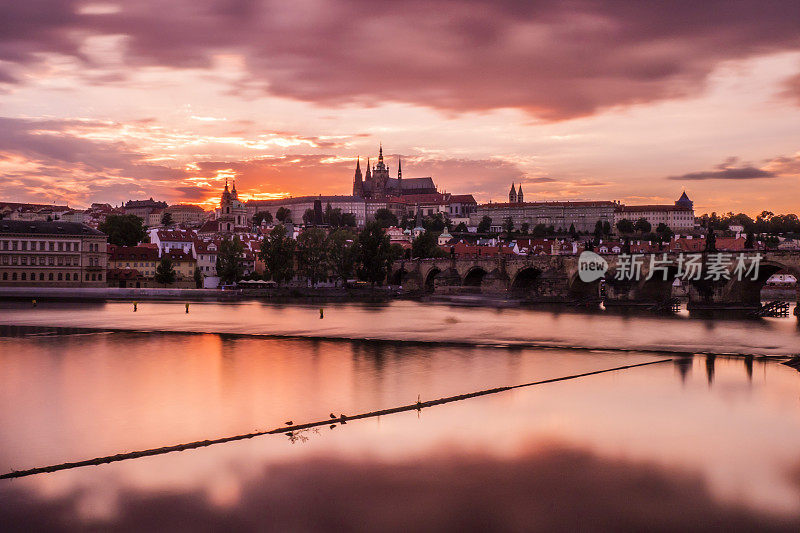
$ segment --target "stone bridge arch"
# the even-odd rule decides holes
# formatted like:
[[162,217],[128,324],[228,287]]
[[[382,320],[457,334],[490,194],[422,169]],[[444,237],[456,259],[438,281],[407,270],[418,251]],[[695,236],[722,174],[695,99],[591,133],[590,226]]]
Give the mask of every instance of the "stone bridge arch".
[[484,279],[489,272],[481,265],[472,265],[466,272],[463,277],[462,285],[466,287],[475,287],[480,288]]
[[[784,271],[790,273],[800,280],[800,266],[791,261],[782,261],[780,257],[774,257],[767,253],[759,263],[758,274],[745,276],[741,280],[732,269],[729,280],[711,281],[704,280],[692,282],[690,286],[690,296],[693,308],[708,307],[739,307],[751,309],[758,309],[761,305],[761,292],[767,281],[774,274]],[[795,303],[800,299],[800,288],[796,288]]]

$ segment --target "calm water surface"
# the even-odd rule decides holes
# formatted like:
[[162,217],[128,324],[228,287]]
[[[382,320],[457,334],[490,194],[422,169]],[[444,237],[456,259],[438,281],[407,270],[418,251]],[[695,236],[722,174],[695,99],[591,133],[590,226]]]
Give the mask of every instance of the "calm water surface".
[[[627,527],[795,529],[800,515],[800,373],[773,361],[720,356],[697,357],[505,392],[434,407],[284,435],[274,435],[166,455],[0,481],[0,522],[18,528],[207,529],[250,528],[285,530],[338,529],[595,529]],[[25,334],[24,329],[0,329],[0,473],[129,451],[231,435],[328,418],[330,413],[359,413],[493,387],[516,384],[672,357],[652,350],[728,353],[785,354],[800,353],[800,335],[795,318],[754,321],[721,321],[508,309],[464,308],[406,302],[325,306],[325,320],[319,320],[319,306],[193,303],[187,316],[182,303],[142,302],[134,314],[130,304],[0,304],[0,325],[131,329],[63,335]]]

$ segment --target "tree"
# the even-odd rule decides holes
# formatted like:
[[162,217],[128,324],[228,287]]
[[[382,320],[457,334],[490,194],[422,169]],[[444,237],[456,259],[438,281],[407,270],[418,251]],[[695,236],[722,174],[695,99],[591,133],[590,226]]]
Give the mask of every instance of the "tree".
[[259,211],[254,214],[253,219],[253,226],[259,226],[263,223],[261,222],[265,222],[270,225],[273,221],[273,215],[268,211]]
[[595,227],[593,233],[594,237],[598,239],[602,237],[604,235],[603,222],[600,220],[598,220],[595,225]]
[[276,212],[275,218],[280,222],[283,223],[288,221],[290,216],[291,212],[288,208],[281,206]]
[[303,223],[306,225],[310,225],[314,222],[315,214],[314,209],[308,208],[304,213],[302,217]]
[[630,220],[626,219],[621,219],[616,225],[618,231],[622,234],[629,234],[634,232],[634,224]]
[[161,224],[164,226],[171,226],[174,222],[172,215],[169,211],[165,211],[162,215],[161,220]]
[[286,227],[280,224],[274,227],[261,243],[261,248],[259,256],[265,264],[266,272],[266,276],[278,283],[290,280],[294,274],[294,263],[295,241],[287,235]]
[[332,207],[329,201],[323,214],[323,221],[332,227],[336,228],[344,226],[343,219],[343,214],[340,208],[332,208]]
[[348,227],[355,228],[357,225],[355,214],[351,213],[343,213],[341,216],[341,227]]
[[406,252],[402,245],[398,243],[390,243],[389,256],[390,256],[389,263],[399,260],[406,256]]
[[540,223],[535,225],[532,231],[532,235],[535,237],[542,237],[546,236],[549,232],[548,228],[543,224]]
[[510,237],[512,233],[514,228],[514,223],[512,217],[506,217],[503,223],[503,228],[507,235]]
[[233,239],[225,238],[221,241],[217,254],[216,265],[216,272],[223,284],[234,283],[243,277],[242,257],[244,246],[236,235]]
[[319,228],[306,228],[299,236],[297,242],[297,252],[296,252],[298,268],[301,274],[311,281],[312,286],[326,278],[328,270],[328,258],[326,246],[326,235],[325,231]]
[[391,226],[397,226],[398,222],[396,215],[386,208],[381,208],[376,211],[374,217],[375,221],[383,228],[387,228]]
[[453,232],[462,233],[466,233],[469,231],[467,226],[464,222],[460,222],[456,227]]
[[530,224],[527,222],[525,222],[521,224],[521,233],[527,235],[530,229]]
[[635,224],[635,230],[641,233],[646,233],[650,232],[652,227],[649,221],[645,217],[640,217]]
[[746,238],[744,245],[745,250],[746,249],[753,249],[755,246],[755,237],[753,233],[754,232],[748,232]]
[[477,233],[485,233],[489,231],[492,223],[492,219],[488,216],[483,216],[477,228]]
[[605,220],[604,222],[603,220],[603,234],[606,235],[610,235],[611,233],[611,226],[609,221]]
[[438,239],[437,235],[430,231],[426,231],[420,234],[412,241],[412,258],[429,258],[442,257],[446,255],[438,246]]
[[173,263],[170,257],[165,253],[162,257],[159,264],[156,269],[154,278],[156,282],[165,286],[174,283],[176,279],[176,271],[174,270]]
[[706,239],[706,245],[705,252],[716,252],[716,237],[713,229],[709,230]]
[[196,267],[193,275],[195,284],[197,289],[203,288],[203,275],[199,268],[197,267]]
[[656,229],[656,233],[662,242],[669,241],[674,234],[670,227],[663,223],[659,223]]
[[350,278],[353,274],[355,266],[357,251],[357,235],[351,231],[344,229],[340,229],[330,233],[327,239],[326,246],[328,254],[328,259],[330,267],[335,275],[344,281]]
[[370,222],[365,225],[358,238],[358,271],[361,278],[372,283],[373,287],[376,283],[380,283],[385,279],[391,258],[390,253],[390,241],[388,236],[378,222]]
[[99,225],[99,230],[107,235],[109,244],[121,246],[135,246],[146,238],[147,234],[141,218],[132,214],[124,215],[109,215],[103,223]]
[[574,225],[574,223],[571,223],[571,224],[568,231],[569,234],[573,239],[577,238],[578,234]]
[[425,217],[423,221],[423,227],[428,231],[438,232],[442,232],[446,226],[447,222],[444,217],[442,213],[437,213],[434,215],[429,217]]

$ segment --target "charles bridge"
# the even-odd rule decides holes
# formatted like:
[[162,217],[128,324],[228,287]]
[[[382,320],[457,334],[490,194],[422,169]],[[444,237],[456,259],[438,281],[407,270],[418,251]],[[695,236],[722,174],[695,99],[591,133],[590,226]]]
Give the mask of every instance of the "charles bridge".
[[[583,282],[578,275],[579,255],[541,255],[529,256],[416,259],[393,262],[389,278],[389,284],[402,285],[407,292],[444,294],[475,293],[496,296],[510,296],[533,302],[574,303],[598,303],[602,300],[605,305],[636,306],[660,305],[672,300],[674,295],[674,282],[679,273],[680,253],[637,254],[641,263],[640,275],[635,279],[618,279],[617,270],[626,268],[631,256],[622,254],[599,254],[608,262],[608,270],[603,278],[589,283]],[[786,272],[800,279],[800,251],[760,251],[757,275],[751,273],[741,279],[735,274],[733,260],[726,270],[729,275],[716,279],[683,280],[681,289],[688,298],[687,309],[732,309],[755,310],[761,307],[760,292],[767,280],[775,273]],[[713,259],[714,253],[682,255],[701,255],[704,267]],[[793,296],[795,301],[800,301],[800,287]],[[746,258],[751,259],[757,252],[746,252]],[[732,260],[739,256],[738,252],[730,252]],[[653,264],[658,270],[649,275]],[[654,264],[651,260],[651,255],[657,256]]]

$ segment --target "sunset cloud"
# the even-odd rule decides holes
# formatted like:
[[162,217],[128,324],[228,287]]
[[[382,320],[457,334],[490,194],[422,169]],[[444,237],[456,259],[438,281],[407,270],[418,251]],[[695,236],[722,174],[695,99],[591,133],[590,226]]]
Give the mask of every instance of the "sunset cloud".
[[[290,194],[348,194],[356,157],[375,156],[381,141],[393,172],[400,154],[405,176],[432,176],[443,191],[474,194],[479,202],[504,199],[512,182],[522,184],[528,200],[678,198],[683,180],[699,209],[799,210],[800,180],[781,180],[782,189],[762,187],[774,177],[797,177],[797,124],[800,120],[800,47],[796,24],[800,14],[798,2],[635,2],[582,0],[578,2],[444,0],[373,3],[366,0],[299,0],[293,3],[256,0],[91,1],[87,0],[35,0],[5,3],[0,8],[0,190],[1,199],[86,205],[94,201],[115,203],[137,197],[209,202],[225,179],[219,172],[229,168],[248,197]],[[732,153],[743,159],[714,166]]]
[[703,90],[708,75],[722,62],[799,48],[796,21],[800,19],[800,4],[791,0],[763,3],[711,0],[706,2],[640,3],[605,1],[561,3],[509,0],[490,2],[445,0],[380,3],[364,0],[303,1],[288,3],[247,0],[178,0],[166,3],[153,0],[112,4],[119,9],[84,9],[86,3],[73,0],[40,0],[8,3],[1,12],[0,59],[12,66],[3,70],[5,80],[23,81],[16,66],[36,67],[48,53],[71,57],[81,62],[83,75],[110,67],[86,52],[82,45],[88,36],[120,36],[124,66],[115,73],[124,77],[132,67],[155,66],[174,68],[211,68],[219,55],[240,56],[248,76],[232,83],[240,92],[257,91],[327,105],[397,101],[459,112],[514,107],[549,121],[591,115],[599,110],[691,95]]

